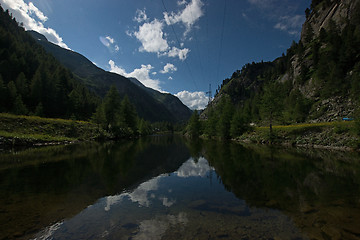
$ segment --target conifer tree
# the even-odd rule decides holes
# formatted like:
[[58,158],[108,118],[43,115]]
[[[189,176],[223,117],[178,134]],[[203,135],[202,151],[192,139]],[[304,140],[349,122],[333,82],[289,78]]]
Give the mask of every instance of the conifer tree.
[[201,124],[199,118],[199,114],[197,110],[195,110],[192,115],[189,121],[188,127],[188,132],[190,136],[190,137],[194,139],[199,137],[201,134]]

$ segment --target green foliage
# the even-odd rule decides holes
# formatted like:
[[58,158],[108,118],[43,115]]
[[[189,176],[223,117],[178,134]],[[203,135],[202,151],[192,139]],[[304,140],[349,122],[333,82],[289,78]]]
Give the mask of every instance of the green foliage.
[[[314,32],[313,25],[308,22],[304,24],[302,40],[296,44],[295,40],[285,54],[271,62],[248,63],[240,70],[235,71],[230,78],[225,79],[217,90],[216,99],[205,111],[204,132],[206,136],[223,138],[238,137],[242,132],[246,131],[247,123],[252,122],[263,124],[268,121],[270,126],[275,122],[280,124],[303,123],[311,117],[317,118],[326,113],[327,109],[320,104],[323,100],[335,97],[341,97],[338,99],[357,99],[360,94],[360,11],[360,3],[356,3],[355,8],[352,12],[350,19],[344,19],[341,30],[335,21],[331,20],[321,29],[318,38]],[[313,0],[310,9],[305,10],[308,18],[320,11],[328,9],[334,2],[330,0]],[[317,109],[316,113],[312,112],[310,117],[309,115],[311,109]],[[333,132],[342,132],[343,130],[339,128]],[[239,110],[226,111],[230,108]],[[310,89],[311,93],[304,93]],[[225,107],[227,102],[229,107]]]
[[18,95],[15,100],[14,103],[13,107],[13,111],[11,111],[15,114],[20,115],[25,115],[29,112],[28,111],[21,98],[21,95]]
[[[139,123],[137,114],[133,105],[129,100],[126,95],[122,101],[116,86],[112,86],[106,95],[102,103],[97,108],[95,112],[92,117],[92,121],[105,130],[112,134],[114,138],[129,138],[139,135],[145,135],[149,133],[149,124],[143,121]],[[141,132],[138,132],[138,127],[142,127]]]
[[267,119],[269,120],[271,125],[274,119],[280,116],[283,109],[283,100],[284,92],[283,92],[280,84],[274,83],[269,83],[265,86],[264,87],[264,91],[262,97],[261,107],[261,111],[263,119]]
[[301,93],[298,89],[294,89],[286,99],[284,106],[285,108],[283,112],[284,120],[287,122],[304,122],[307,116],[311,106],[311,101],[307,100]]
[[99,98],[82,85],[78,79],[64,67],[52,56],[46,53],[42,47],[10,16],[8,11],[4,11],[0,6],[0,73],[1,77],[0,84],[2,98],[7,99],[7,101],[0,101],[0,110],[3,112],[8,112],[25,114],[28,113],[36,114],[38,106],[42,106],[42,115],[46,117],[54,117],[69,118],[72,114],[78,119],[89,119],[99,102]]
[[104,104],[100,104],[97,108],[95,113],[93,115],[91,119],[92,121],[93,122],[97,124],[100,129],[100,127],[104,129],[108,128],[107,127],[107,124],[106,117],[104,109]]
[[43,112],[43,107],[41,102],[36,106],[35,111],[35,113],[34,113],[36,116],[43,117],[44,113]]
[[120,112],[121,110],[121,115],[125,124],[132,132],[132,133],[136,133],[137,132],[138,118],[135,107],[134,106],[130,101],[127,95],[125,95],[125,96],[121,103],[121,107]]
[[237,110],[233,116],[231,122],[230,131],[230,135],[233,139],[234,138],[241,136],[244,133],[249,130],[249,125],[245,118],[244,114],[239,110]]
[[234,109],[233,105],[229,96],[224,96],[221,100],[221,101],[219,105],[220,112],[219,110],[220,115],[217,126],[217,134],[220,138],[225,139],[229,139],[230,137],[230,130],[232,117]]
[[112,86],[106,95],[103,101],[103,106],[105,115],[106,123],[106,127],[108,130],[117,125],[119,121],[122,121],[119,119],[121,116],[121,99],[119,94],[115,86]]
[[218,116],[218,115],[212,106],[211,105],[208,109],[208,114],[207,119],[205,123],[205,127],[204,132],[207,136],[212,137],[217,135],[216,128],[217,130]]
[[138,125],[138,131],[140,136],[144,136],[149,135],[152,133],[151,124],[143,119],[140,119]]
[[187,127],[187,131],[190,137],[191,138],[195,139],[199,137],[200,136],[202,132],[201,125],[199,118],[199,114],[197,110],[195,110],[192,115],[190,119]]

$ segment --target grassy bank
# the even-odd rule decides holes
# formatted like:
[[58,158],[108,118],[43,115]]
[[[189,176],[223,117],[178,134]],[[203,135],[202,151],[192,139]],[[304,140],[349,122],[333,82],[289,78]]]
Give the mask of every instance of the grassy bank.
[[236,139],[245,142],[261,143],[265,144],[270,143],[297,146],[313,147],[337,149],[358,150],[360,146],[360,140],[355,126],[355,122],[326,122],[322,123],[317,123],[301,124],[281,126],[273,126],[273,134],[271,137],[270,134],[269,127],[257,127],[251,132],[245,134]]
[[95,139],[99,134],[98,127],[94,124],[89,122],[69,120],[59,119],[42,118],[33,116],[20,116],[3,113],[0,113],[0,145],[36,145],[57,144],[77,141],[90,140]]

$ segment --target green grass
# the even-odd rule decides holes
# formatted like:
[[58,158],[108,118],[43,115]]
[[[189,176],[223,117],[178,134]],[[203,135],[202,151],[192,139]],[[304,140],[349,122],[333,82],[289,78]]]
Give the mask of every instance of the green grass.
[[21,116],[4,113],[0,113],[0,144],[11,144],[15,143],[20,145],[25,144],[48,142],[65,142],[81,140],[88,140],[96,138],[99,134],[98,127],[94,124],[89,122],[60,119],[43,118],[34,116]]
[[270,137],[269,127],[257,127],[251,132],[245,134],[238,139],[241,141],[250,141],[256,143],[265,143],[284,144],[298,146],[296,145],[317,146],[324,146],[338,148],[348,148],[357,149],[360,141],[356,131],[355,122],[322,122],[320,123],[308,123],[289,125],[281,125],[273,126],[273,135]]

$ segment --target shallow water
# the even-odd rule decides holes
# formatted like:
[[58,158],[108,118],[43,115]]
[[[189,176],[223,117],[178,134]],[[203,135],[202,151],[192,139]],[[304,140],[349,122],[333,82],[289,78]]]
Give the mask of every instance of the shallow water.
[[236,144],[210,141],[202,142],[187,142],[180,138],[169,136],[146,138],[132,142],[110,143],[95,143],[34,149],[18,152],[3,152],[0,156],[0,239],[224,239],[360,239],[360,159],[357,153],[350,153],[288,149],[277,149],[255,146],[243,146]]

